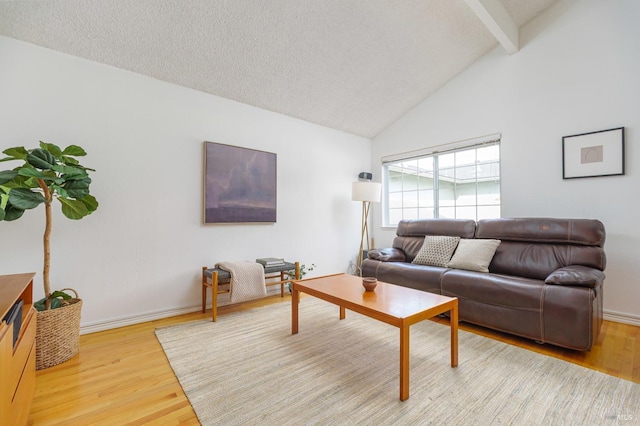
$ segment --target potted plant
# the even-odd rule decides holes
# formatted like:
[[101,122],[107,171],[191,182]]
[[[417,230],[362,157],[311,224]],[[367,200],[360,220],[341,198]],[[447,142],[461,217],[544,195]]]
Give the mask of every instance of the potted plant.
[[[313,271],[316,266],[315,264],[310,264],[312,265],[308,266],[305,264],[301,264],[300,266],[299,273],[300,279],[304,279],[305,275],[307,275],[308,272]],[[287,286],[289,293],[293,292],[292,291],[291,283],[290,282]]]
[[310,264],[312,265],[308,266],[305,264],[301,264],[300,267],[300,279],[304,279],[308,272],[313,271],[316,266],[315,264]]
[[13,221],[22,217],[25,211],[44,204],[45,214],[43,280],[45,298],[33,304],[37,310],[36,365],[38,369],[49,367],[65,361],[77,353],[78,349],[81,301],[76,293],[74,297],[63,291],[51,292],[50,279],[50,238],[52,227],[52,204],[56,199],[60,202],[63,215],[70,219],[78,220],[90,214],[98,208],[98,202],[90,193],[91,178],[87,172],[96,171],[80,164],[76,157],[86,156],[86,152],[80,146],[70,145],[63,150],[56,145],[40,141],[39,148],[27,150],[23,147],[10,148],[3,151],[6,157],[0,158],[0,162],[19,161],[20,165],[10,170],[0,171],[0,220]]

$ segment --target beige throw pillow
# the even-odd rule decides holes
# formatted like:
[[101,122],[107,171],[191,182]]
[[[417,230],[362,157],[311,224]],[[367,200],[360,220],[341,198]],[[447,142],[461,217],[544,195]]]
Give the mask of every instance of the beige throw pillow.
[[489,272],[488,267],[501,241],[492,239],[461,239],[453,256],[447,265],[450,268],[462,269],[481,272]]
[[425,236],[424,242],[420,250],[412,262],[412,263],[424,265],[445,267],[449,261],[458,244],[460,237],[446,236]]

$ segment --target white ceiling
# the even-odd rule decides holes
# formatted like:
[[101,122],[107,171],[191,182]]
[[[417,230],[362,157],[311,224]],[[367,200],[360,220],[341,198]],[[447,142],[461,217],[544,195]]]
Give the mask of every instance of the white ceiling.
[[136,0],[55,0],[51,1],[0,1],[0,34],[151,77],[366,137],[373,137],[500,42],[508,52],[509,46],[499,37],[502,30],[508,36],[510,23],[516,31],[557,0]]

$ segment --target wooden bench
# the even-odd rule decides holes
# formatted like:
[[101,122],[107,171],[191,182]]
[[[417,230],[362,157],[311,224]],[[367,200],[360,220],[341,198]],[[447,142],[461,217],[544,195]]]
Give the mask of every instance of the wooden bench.
[[[206,307],[207,289],[212,288],[212,321],[216,322],[217,316],[217,302],[218,294],[230,293],[230,288],[221,289],[218,285],[229,283],[231,276],[229,272],[218,268],[209,268],[203,265],[202,270],[202,312],[205,313]],[[265,280],[278,279],[277,281],[266,281],[265,286],[280,285],[280,289],[281,297],[284,297],[284,285],[300,278],[300,267],[299,262],[291,263],[286,261],[284,265],[268,266],[264,267],[265,276]]]

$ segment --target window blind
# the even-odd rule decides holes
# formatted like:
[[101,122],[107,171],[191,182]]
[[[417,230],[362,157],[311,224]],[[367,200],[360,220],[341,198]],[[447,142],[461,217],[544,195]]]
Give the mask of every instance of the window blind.
[[386,164],[401,161],[417,158],[429,155],[447,152],[454,151],[466,148],[492,144],[501,141],[501,133],[497,133],[484,136],[437,145],[422,149],[381,157],[382,164]]

